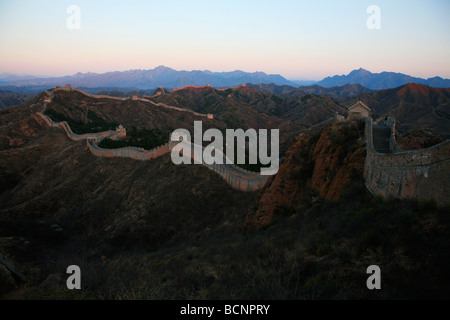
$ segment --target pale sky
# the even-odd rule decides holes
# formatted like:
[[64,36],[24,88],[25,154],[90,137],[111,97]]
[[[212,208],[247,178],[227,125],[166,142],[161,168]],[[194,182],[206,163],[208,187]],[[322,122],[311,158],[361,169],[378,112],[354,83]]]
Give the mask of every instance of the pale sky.
[[[361,67],[373,72],[392,71],[425,78],[436,76],[450,79],[450,0],[339,0],[317,0],[313,1],[287,0],[268,1],[264,0],[197,0],[187,1],[163,0],[156,1],[140,0],[0,0],[0,72],[40,75],[68,75],[76,73],[119,71],[135,69],[151,69],[163,65],[179,70],[244,71],[251,72],[260,71],[281,75],[289,79],[306,79],[319,80],[326,76],[346,73]],[[371,14],[366,11],[371,4],[380,7],[380,29],[369,30],[366,23]],[[71,4],[80,8],[80,29],[70,30],[66,22],[72,15],[66,12]]]

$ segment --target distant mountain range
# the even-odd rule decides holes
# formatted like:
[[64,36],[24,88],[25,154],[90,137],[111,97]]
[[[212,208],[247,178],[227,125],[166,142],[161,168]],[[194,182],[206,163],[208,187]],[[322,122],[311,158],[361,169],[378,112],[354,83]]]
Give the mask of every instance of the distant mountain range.
[[27,75],[0,74],[0,89],[15,91],[12,87],[19,87],[29,91],[38,89],[42,90],[48,88],[70,84],[74,87],[95,88],[125,88],[132,90],[154,89],[162,86],[167,89],[178,88],[190,85],[197,86],[203,86],[209,84],[216,88],[232,87],[247,83],[256,84],[286,86],[297,88],[301,85],[315,85],[319,87],[309,89],[314,91],[321,90],[320,87],[325,88],[339,87],[351,84],[357,84],[372,90],[377,90],[395,88],[410,83],[424,84],[435,88],[450,88],[450,79],[444,79],[440,77],[435,77],[427,79],[418,78],[403,74],[391,72],[373,73],[362,68],[353,71],[346,75],[336,75],[317,82],[304,80],[288,80],[280,75],[261,72],[248,73],[243,71],[221,72],[202,71],[198,70],[190,71],[179,71],[163,66],[148,70],[134,70],[109,72],[100,74],[96,73],[79,73],[69,76],[44,78]]
[[450,88],[450,79],[444,79],[440,77],[435,77],[427,79],[418,78],[399,73],[389,72],[373,73],[361,68],[357,70],[354,70],[347,75],[336,75],[332,77],[327,77],[316,84],[326,88],[332,87],[343,86],[349,84],[359,84],[370,89],[377,90],[395,88],[410,83],[422,84],[438,88]]
[[189,85],[202,86],[209,84],[214,87],[231,87],[247,83],[275,83],[281,85],[299,86],[294,82],[290,81],[279,75],[270,75],[263,72],[258,72],[250,73],[242,71],[222,72],[201,71],[197,70],[191,71],[178,71],[164,66],[160,66],[150,70],[132,70],[120,72],[118,71],[100,74],[94,73],[78,73],[72,76],[68,76],[49,78],[37,78],[15,79],[10,75],[7,77],[0,77],[0,85],[33,86],[62,86],[69,83],[74,87],[123,87],[135,89],[150,89],[162,86],[166,88],[178,88]]

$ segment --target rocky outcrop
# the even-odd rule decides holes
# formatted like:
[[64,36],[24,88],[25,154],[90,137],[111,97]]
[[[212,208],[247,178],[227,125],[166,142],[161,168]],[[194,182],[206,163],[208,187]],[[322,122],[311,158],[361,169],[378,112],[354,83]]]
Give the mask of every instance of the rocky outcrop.
[[365,144],[363,126],[361,121],[349,122],[335,123],[318,133],[314,134],[303,134],[291,147],[286,154],[286,159],[281,165],[277,175],[269,180],[260,195],[259,205],[257,210],[248,214],[245,225],[249,227],[268,225],[276,215],[288,215],[295,211],[303,208],[320,199],[339,199],[345,187],[354,182],[358,177],[362,177],[365,157]]
[[248,215],[245,226],[257,226],[269,224],[274,216],[295,211],[321,198],[329,200],[340,198],[344,188],[362,177],[368,190],[374,195],[388,198],[423,200],[434,200],[440,206],[449,205],[450,181],[450,140],[445,141],[429,148],[407,151],[400,150],[395,139],[395,120],[389,117],[380,124],[373,126],[371,118],[366,118],[365,122],[353,122],[335,123],[315,137],[311,135],[302,135],[287,153],[285,162],[281,165],[277,176],[269,182],[261,194],[258,209]]

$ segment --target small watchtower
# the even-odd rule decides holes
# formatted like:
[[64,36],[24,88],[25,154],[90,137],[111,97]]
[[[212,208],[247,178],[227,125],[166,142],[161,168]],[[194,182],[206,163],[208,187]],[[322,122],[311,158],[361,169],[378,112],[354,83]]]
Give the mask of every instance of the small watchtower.
[[359,100],[358,102],[348,108],[349,116],[350,119],[360,118],[369,117],[371,112],[371,109],[361,101]]
[[116,129],[116,131],[117,135],[121,137],[125,137],[126,135],[126,129],[120,124]]

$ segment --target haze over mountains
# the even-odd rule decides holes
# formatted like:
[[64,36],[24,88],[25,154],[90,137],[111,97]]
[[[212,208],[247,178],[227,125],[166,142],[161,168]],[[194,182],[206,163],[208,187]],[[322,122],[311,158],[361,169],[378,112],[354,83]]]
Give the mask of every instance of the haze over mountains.
[[[230,72],[212,72],[207,70],[179,71],[163,66],[148,70],[134,70],[109,72],[100,74],[96,73],[80,73],[70,76],[43,78],[26,75],[0,74],[0,85],[2,89],[11,90],[5,86],[32,89],[59,86],[69,83],[74,87],[85,87],[90,88],[99,87],[141,89],[152,89],[162,86],[166,88],[178,88],[189,85],[202,86],[209,84],[215,88],[230,87],[248,83],[259,84],[272,84],[290,86],[295,88],[299,87],[299,82],[288,80],[280,75],[261,72],[250,73],[238,70]],[[399,73],[390,72],[374,73],[361,68],[351,72],[347,75],[335,75],[314,83],[321,87],[329,88],[351,84],[358,84],[373,90],[395,88],[411,82],[439,88],[445,88],[450,87],[450,80],[437,77],[426,79],[419,78]]]
[[[168,88],[177,88],[189,85],[200,86],[208,84],[215,87],[223,87],[234,86],[248,82],[255,83],[272,83],[296,86],[296,83],[290,81],[279,75],[271,75],[261,72],[248,73],[243,71],[221,72],[201,71],[197,70],[191,71],[178,71],[164,66],[160,66],[150,70],[132,70],[120,72],[118,71],[100,74],[94,73],[78,73],[72,76],[57,77],[51,78],[38,78],[14,81],[3,81],[3,84],[8,84],[24,86],[37,85],[47,85],[51,86],[64,85],[68,83],[75,87],[79,86],[88,87],[123,87],[139,89],[143,89],[156,88],[160,86]],[[0,78],[0,85],[2,81]]]

